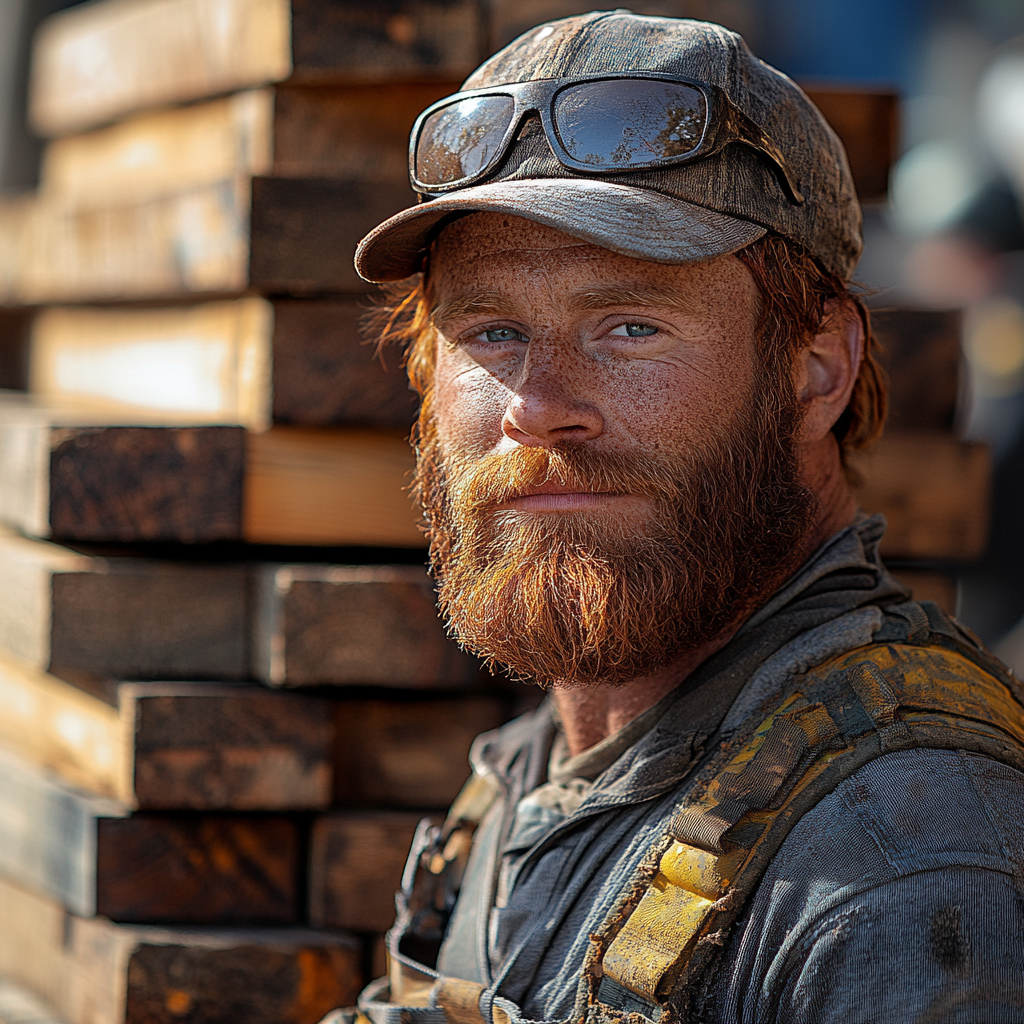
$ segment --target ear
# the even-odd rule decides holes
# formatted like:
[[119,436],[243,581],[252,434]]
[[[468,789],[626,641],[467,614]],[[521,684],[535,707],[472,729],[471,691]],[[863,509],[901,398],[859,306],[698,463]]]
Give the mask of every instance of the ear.
[[852,302],[836,299],[828,303],[820,331],[798,355],[794,369],[795,390],[803,410],[803,421],[797,436],[798,443],[814,443],[826,436],[848,405],[860,366],[864,347],[864,332],[862,318]]

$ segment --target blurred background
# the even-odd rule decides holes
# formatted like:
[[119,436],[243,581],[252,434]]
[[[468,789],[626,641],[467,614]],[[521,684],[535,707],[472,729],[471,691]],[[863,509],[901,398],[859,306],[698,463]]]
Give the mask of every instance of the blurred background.
[[[442,815],[466,778],[470,740],[536,703],[536,693],[484,674],[443,635],[406,486],[411,463],[406,437],[416,411],[395,351],[376,358],[357,329],[372,294],[350,265],[355,242],[374,224],[413,201],[406,178],[407,134],[418,111],[451,91],[488,54],[536,23],[593,9],[567,0],[149,0],[0,0],[0,1024],[315,1023],[383,971],[383,938],[408,845],[421,817]],[[1024,664],[1024,221],[1024,5],[1018,0],[642,0],[637,13],[713,19],[741,32],[757,53],[801,82],[846,143],[865,215],[865,254],[856,276],[867,292],[892,383],[892,411],[883,441],[856,460],[861,505],[890,519],[882,554],[913,592],[957,614],[1019,672]]]

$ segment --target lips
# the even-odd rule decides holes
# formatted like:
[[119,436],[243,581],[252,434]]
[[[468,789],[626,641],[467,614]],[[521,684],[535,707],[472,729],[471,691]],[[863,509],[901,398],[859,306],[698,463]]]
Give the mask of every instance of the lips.
[[530,511],[569,511],[592,507],[626,496],[613,492],[582,491],[549,481],[543,484],[526,488],[519,494],[509,499],[503,506]]

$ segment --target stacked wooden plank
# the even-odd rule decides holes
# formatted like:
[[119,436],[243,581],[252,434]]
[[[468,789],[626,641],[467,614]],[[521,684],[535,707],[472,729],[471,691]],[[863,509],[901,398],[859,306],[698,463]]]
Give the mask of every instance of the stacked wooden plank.
[[[444,810],[463,782],[471,738],[509,717],[511,700],[444,637],[406,488],[412,462],[405,437],[415,409],[394,353],[377,362],[357,331],[366,290],[350,266],[355,241],[376,221],[413,201],[406,182],[406,134],[418,110],[455,87],[489,47],[483,4],[470,0],[105,0],[60,14],[43,28],[35,53],[31,116],[49,140],[39,193],[0,206],[0,385],[24,392],[0,394],[0,1011],[43,1004],[67,1024],[160,1024],[175,1021],[311,1024],[352,997],[375,970],[405,852],[418,819]],[[971,556],[984,541],[987,456],[951,435],[958,354],[955,321],[903,312],[882,321],[898,396],[895,433],[864,464],[864,505],[890,512],[889,554],[924,564]],[[864,182],[883,180],[892,136],[890,99],[836,92],[829,102]],[[534,2],[537,20],[572,12]],[[495,33],[515,12],[493,3]]]
[[406,135],[418,110],[451,90],[478,61],[485,36],[476,0],[417,0],[379,5],[298,0],[110,0],[60,14],[44,26],[36,45],[30,113],[48,141],[39,191],[0,209],[0,384],[25,391],[0,395],[0,977],[70,1024],[195,1020],[311,1024],[353,998],[374,964],[414,826],[424,814],[441,814],[466,778],[470,740],[509,717],[509,700],[443,635],[407,485],[412,461],[406,438],[415,408],[395,353],[378,361],[357,330],[366,289],[351,269],[354,242],[381,218],[413,201],[406,179]]

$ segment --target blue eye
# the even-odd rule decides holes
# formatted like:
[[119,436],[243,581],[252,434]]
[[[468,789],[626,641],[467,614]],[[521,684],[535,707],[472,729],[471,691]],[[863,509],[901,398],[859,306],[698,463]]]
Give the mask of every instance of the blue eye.
[[658,333],[658,329],[650,324],[637,322],[618,325],[609,333],[614,336],[627,337],[645,337],[654,335]]
[[639,323],[631,323],[625,325],[627,336],[632,337],[650,336],[657,333],[657,329],[651,325]]
[[525,341],[527,340],[521,332],[511,328],[495,328],[483,331],[481,336],[489,343],[497,343],[513,341]]

